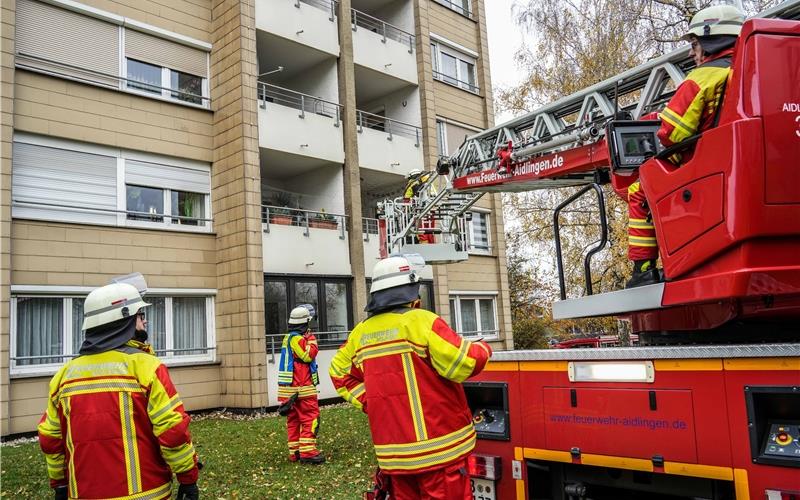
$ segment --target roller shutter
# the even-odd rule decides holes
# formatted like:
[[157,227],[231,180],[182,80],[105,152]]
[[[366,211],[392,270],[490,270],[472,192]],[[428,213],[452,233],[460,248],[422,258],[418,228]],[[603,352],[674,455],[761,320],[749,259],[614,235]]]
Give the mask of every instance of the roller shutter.
[[210,194],[210,170],[188,168],[130,160],[126,160],[125,167],[126,171],[125,175],[126,183],[135,185],[206,194]]
[[207,52],[131,29],[125,29],[125,52],[127,57],[197,76],[207,78],[208,65],[207,60]]

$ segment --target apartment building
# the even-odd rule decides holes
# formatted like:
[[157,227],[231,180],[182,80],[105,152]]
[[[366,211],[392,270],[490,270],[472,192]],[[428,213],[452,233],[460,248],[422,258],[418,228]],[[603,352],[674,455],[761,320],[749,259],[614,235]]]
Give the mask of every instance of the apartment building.
[[[138,271],[148,279],[150,341],[169,367],[188,410],[223,407],[250,409],[275,405],[277,352],[289,309],[302,302],[315,304],[323,370],[352,325],[362,319],[372,267],[378,259],[376,201],[401,195],[407,171],[434,166],[439,155],[454,151],[467,135],[493,124],[484,0],[2,0],[2,171],[0,190],[0,409],[3,435],[32,431],[46,403],[48,378],[80,348],[83,300],[89,291],[116,276]],[[499,197],[485,197],[472,209],[468,262],[425,267],[423,301],[465,336],[483,336],[497,349],[512,348],[502,212]],[[326,377],[322,377],[321,397],[336,396]]]

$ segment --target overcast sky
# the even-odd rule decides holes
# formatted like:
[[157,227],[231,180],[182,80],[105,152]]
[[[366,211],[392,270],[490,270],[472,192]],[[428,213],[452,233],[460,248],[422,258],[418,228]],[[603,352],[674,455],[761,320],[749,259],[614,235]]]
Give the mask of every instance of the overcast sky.
[[[516,0],[486,0],[485,5],[487,24],[492,83],[495,88],[506,87],[518,83],[521,79],[521,73],[514,63],[514,55],[523,42],[523,38],[520,28],[514,23],[511,13],[511,8]],[[507,114],[498,114],[495,120],[497,124],[504,122],[513,117]]]

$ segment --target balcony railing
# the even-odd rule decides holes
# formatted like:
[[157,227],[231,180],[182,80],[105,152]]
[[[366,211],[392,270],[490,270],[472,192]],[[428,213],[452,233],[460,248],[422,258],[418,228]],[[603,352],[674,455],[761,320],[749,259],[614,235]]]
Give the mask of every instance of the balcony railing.
[[372,218],[362,217],[362,228],[363,238],[365,242],[369,242],[371,238],[375,238],[379,235],[378,224],[378,219]]
[[338,127],[341,121],[341,113],[342,105],[306,94],[263,82],[258,82],[258,97],[262,110],[268,102],[300,110],[299,117],[304,119],[306,112],[319,115],[329,117],[334,119],[334,125]]
[[294,3],[295,7],[300,8],[300,3],[303,3],[312,6],[329,13],[329,21],[335,21],[336,9],[339,3],[332,0],[289,0]]
[[461,0],[454,1],[450,0],[434,0],[435,2],[440,4],[462,15],[471,19],[474,19],[472,12],[472,2],[468,0],[466,8],[464,5],[465,1]]
[[468,91],[472,93],[479,94],[480,89],[477,85],[457,79],[451,76],[438,71],[433,70],[433,76],[434,80],[437,80],[450,85],[455,86]]
[[346,215],[341,214],[337,214],[285,207],[280,207],[268,205],[262,205],[262,217],[263,231],[269,234],[271,225],[285,225],[298,227],[302,227],[304,236],[309,236],[309,227],[333,230],[339,230],[339,239],[345,239]]
[[391,39],[409,47],[407,52],[413,53],[415,41],[415,36],[391,24],[357,10],[351,8],[352,16],[353,32],[359,28],[363,28],[376,33],[382,36],[382,42],[385,43],[387,39]]
[[365,112],[357,109],[357,116],[358,132],[360,133],[366,128],[388,133],[387,139],[392,140],[393,136],[396,135],[407,137],[413,139],[416,147],[420,147],[421,127],[410,124],[383,116]]

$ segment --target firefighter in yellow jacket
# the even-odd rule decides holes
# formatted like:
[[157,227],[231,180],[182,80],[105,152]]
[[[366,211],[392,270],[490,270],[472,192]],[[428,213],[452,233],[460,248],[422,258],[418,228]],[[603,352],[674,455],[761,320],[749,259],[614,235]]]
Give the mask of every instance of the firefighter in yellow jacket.
[[[198,461],[188,428],[190,419],[165,367],[154,354],[147,340],[145,309],[149,304],[143,301],[138,288],[129,282],[118,282],[93,290],[85,300],[83,329],[86,335],[78,357],[65,364],[51,380],[47,408],[38,425],[39,442],[46,459],[48,475],[57,499],[98,498],[133,499],[163,499],[171,496],[171,479],[174,472],[179,483],[178,499],[198,499]],[[134,281],[143,285],[144,281],[139,274]]]
[[318,341],[311,331],[310,325],[314,315],[314,306],[305,303],[292,309],[288,322],[289,331],[284,337],[280,354],[278,378],[278,399],[281,403],[279,413],[287,418],[287,436],[290,461],[312,464],[323,464],[325,459],[317,447],[317,436],[320,419],[320,414],[316,387],[319,383],[316,359],[318,351]]
[[[686,77],[659,116],[662,122],[658,135],[660,142],[668,148],[714,126],[714,121],[730,71],[733,49],[742,27],[744,16],[737,8],[729,5],[717,5],[701,10],[692,18],[688,33],[683,37],[691,43],[690,55],[697,66]],[[629,288],[656,283],[661,280],[660,272],[656,267],[658,248],[653,222],[640,182],[636,181],[628,188],[629,224],[629,245],[628,256],[634,263],[633,275],[625,287]],[[684,163],[691,158],[691,150],[669,158],[676,164]]]
[[482,371],[491,354],[491,348],[483,341],[471,342],[458,335],[436,314],[419,308],[419,278],[405,257],[392,257],[379,261],[375,266],[367,311],[370,317],[357,325],[332,360],[329,372],[338,393],[347,401],[368,414],[370,428],[379,467],[390,479],[391,499],[437,499],[448,500],[471,499],[470,483],[466,473],[466,458],[475,445],[476,434],[461,382]]

